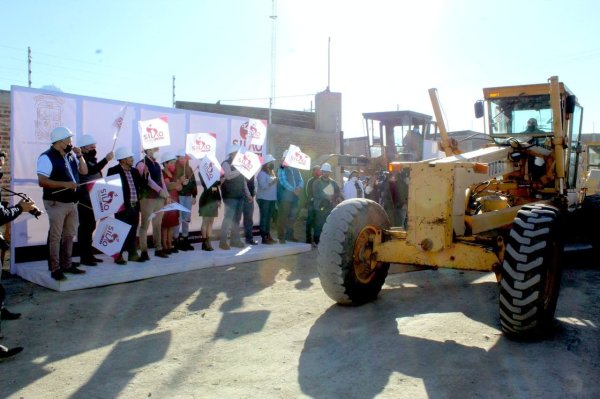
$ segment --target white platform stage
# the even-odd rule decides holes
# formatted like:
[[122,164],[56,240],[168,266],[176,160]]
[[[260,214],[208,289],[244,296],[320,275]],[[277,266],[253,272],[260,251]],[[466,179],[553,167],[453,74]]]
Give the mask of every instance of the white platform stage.
[[[218,242],[213,242],[214,252],[200,251],[200,244],[193,244],[196,250],[176,253],[167,258],[154,257],[152,248],[149,252],[151,260],[142,263],[136,262],[129,262],[125,265],[116,265],[111,257],[103,255],[95,255],[105,261],[93,267],[79,266],[87,273],[80,275],[66,274],[67,280],[58,282],[50,277],[47,261],[41,261],[15,264],[16,274],[26,280],[56,291],[66,291],[82,289],[128,282],[211,267],[238,264],[311,251],[311,244],[289,242],[285,244],[247,246],[243,248],[233,248],[229,250],[222,250],[218,248]],[[78,257],[73,259],[78,262]]]

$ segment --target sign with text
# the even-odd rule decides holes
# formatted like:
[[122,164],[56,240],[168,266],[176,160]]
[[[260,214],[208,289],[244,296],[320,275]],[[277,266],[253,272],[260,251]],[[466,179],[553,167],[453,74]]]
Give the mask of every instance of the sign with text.
[[232,161],[231,165],[235,167],[245,178],[249,180],[258,173],[262,165],[260,158],[257,154],[248,150],[241,148],[236,154]]
[[284,160],[284,164],[290,167],[305,170],[310,170],[311,158],[306,154],[301,151],[300,148],[294,145],[290,145],[287,151],[287,154]]
[[95,231],[93,239],[93,246],[108,256],[114,255],[120,252],[131,227],[130,225],[119,220],[109,217],[107,217],[100,221]]
[[210,188],[213,184],[219,180],[223,172],[222,168],[220,164],[214,155],[209,154],[200,160],[199,169],[200,174],[207,188]]
[[188,133],[186,136],[186,153],[192,155],[195,159],[200,159],[204,157],[209,154],[211,154],[216,157],[216,147],[217,145],[216,134],[212,133]]
[[148,149],[167,146],[170,146],[170,136],[169,132],[168,121],[166,117],[151,119],[138,122],[138,127],[143,150],[144,149]]

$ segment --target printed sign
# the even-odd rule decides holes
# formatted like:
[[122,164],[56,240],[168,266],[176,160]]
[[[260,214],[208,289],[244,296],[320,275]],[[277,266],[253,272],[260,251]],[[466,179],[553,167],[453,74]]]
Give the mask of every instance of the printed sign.
[[207,154],[211,154],[216,157],[216,144],[217,146],[216,134],[212,133],[188,133],[186,136],[186,153],[191,155],[197,159],[201,159],[207,155]]
[[115,213],[123,206],[124,202],[122,184],[119,174],[102,179],[98,179],[94,183],[90,183],[91,187],[89,193],[92,206],[96,220],[102,219]]
[[287,151],[287,154],[284,160],[284,164],[287,166],[292,167],[299,169],[306,170],[310,170],[311,158],[306,153],[301,152],[300,148],[294,145],[290,145]]
[[95,231],[93,239],[93,246],[105,254],[111,256],[120,252],[131,227],[130,225],[114,218],[107,217],[100,221]]
[[176,202],[173,202],[153,213],[149,216],[148,220],[152,220],[158,213],[163,212],[172,211],[176,211],[191,212],[191,210]]
[[200,160],[199,169],[200,174],[207,188],[211,187],[216,181],[218,181],[223,173],[222,167],[214,155],[209,154]]
[[265,141],[267,128],[265,124],[262,120],[254,119],[250,119],[240,127],[240,135],[245,138],[247,148],[252,151],[256,148],[262,148]]
[[233,159],[231,165],[235,167],[246,179],[250,179],[257,174],[261,167],[261,161],[258,155],[248,150],[241,148],[237,153]]
[[138,127],[143,150],[147,149],[168,146],[170,145],[170,137],[168,124],[166,116],[149,120],[141,121],[138,122]]

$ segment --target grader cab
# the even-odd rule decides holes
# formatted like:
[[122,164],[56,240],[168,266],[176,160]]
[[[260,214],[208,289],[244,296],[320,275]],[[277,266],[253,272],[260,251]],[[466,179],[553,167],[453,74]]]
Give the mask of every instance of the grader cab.
[[[582,170],[578,149],[582,112],[576,98],[557,77],[551,77],[547,83],[484,89],[484,100],[475,105],[477,117],[484,117],[490,145],[476,151],[461,153],[446,132],[434,88],[429,91],[441,134],[440,148],[447,157],[416,162],[390,162],[389,173],[409,172],[408,229],[391,226],[388,216],[379,204],[365,199],[353,199],[342,202],[330,214],[323,229],[319,245],[318,268],[322,286],[327,295],[340,304],[358,305],[377,299],[391,263],[408,264],[430,268],[447,268],[495,272],[500,286],[499,311],[501,328],[506,335],[517,338],[534,338],[546,333],[552,324],[558,297],[564,238],[562,226],[580,207],[583,197],[579,190]],[[538,125],[532,128],[533,119]]]

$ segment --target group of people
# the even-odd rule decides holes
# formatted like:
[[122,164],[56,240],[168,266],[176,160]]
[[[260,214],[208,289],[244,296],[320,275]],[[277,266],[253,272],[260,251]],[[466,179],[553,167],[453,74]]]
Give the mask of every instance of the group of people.
[[[259,228],[262,244],[271,245],[277,242],[271,235],[271,225],[276,213],[278,242],[297,241],[293,234],[293,226],[297,216],[304,182],[299,170],[283,164],[275,170],[275,158],[269,154],[264,157],[258,176],[248,179],[231,163],[240,146],[232,145],[227,149],[227,158],[222,162],[223,176],[208,188],[199,172],[198,183],[185,150],[174,153],[167,151],[159,152],[159,148],[145,149],[142,159],[136,163],[131,149],[121,146],[98,161],[95,138],[90,135],[81,135],[76,148],[73,144],[73,134],[67,127],[57,127],[51,133],[51,147],[37,158],[38,183],[43,188],[43,204],[49,220],[48,245],[48,264],[52,278],[59,281],[66,280],[65,273],[80,274],[86,273],[79,265],[96,266],[103,260],[93,255],[92,239],[96,224],[88,189],[88,184],[104,176],[103,170],[112,159],[118,163],[106,171],[107,176],[118,175],[123,189],[124,206],[115,214],[115,218],[131,226],[120,252],[113,257],[117,264],[149,261],[148,230],[151,222],[155,257],[166,258],[175,253],[194,249],[189,240],[190,211],[159,211],[168,204],[176,201],[189,210],[196,202],[200,184],[203,189],[199,198],[199,214],[202,218],[201,233],[202,250],[214,251],[210,239],[215,218],[219,216],[219,209],[224,205],[223,221],[219,238],[219,249],[260,244],[253,237],[254,202],[258,203],[260,216]],[[73,245],[76,235],[80,254],[80,262],[72,261]],[[240,224],[243,218],[244,241],[240,237]]]

